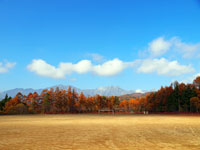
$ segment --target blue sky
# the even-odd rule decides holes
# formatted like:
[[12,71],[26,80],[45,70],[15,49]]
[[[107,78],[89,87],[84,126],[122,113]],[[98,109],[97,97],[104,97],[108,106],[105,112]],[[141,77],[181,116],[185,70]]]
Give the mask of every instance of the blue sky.
[[167,0],[163,1],[157,0],[99,0],[45,0],[41,1],[37,0],[0,0],[0,91],[18,87],[27,88],[42,88],[58,84],[71,85],[84,89],[101,87],[102,86],[119,86],[125,89],[138,89],[147,90],[156,89],[169,84],[176,79],[180,82],[191,82],[200,72],[200,14],[200,3],[196,0]]

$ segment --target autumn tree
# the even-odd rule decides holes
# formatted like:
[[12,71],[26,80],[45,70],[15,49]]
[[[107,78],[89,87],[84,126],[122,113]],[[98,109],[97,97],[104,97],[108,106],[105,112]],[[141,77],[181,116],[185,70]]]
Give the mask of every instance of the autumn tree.
[[22,99],[17,95],[5,104],[5,112],[7,113],[11,112],[9,111],[13,109],[13,107],[14,107],[18,104],[22,102],[20,100]]
[[129,102],[129,107],[128,105],[129,109],[130,110],[135,112],[138,111],[138,104],[139,104],[137,100],[135,99],[130,99]]
[[94,111],[93,112],[98,110],[97,103],[97,102],[94,96],[89,96],[91,97],[87,97],[86,100],[86,104],[88,108],[88,111],[90,112]]
[[75,106],[76,102],[78,99],[78,95],[75,91],[74,88],[71,92],[71,87],[69,87],[67,93],[68,100],[69,112],[75,112],[76,110]]
[[10,100],[5,104],[5,108],[4,108],[6,113],[11,114],[21,114],[23,111],[23,113],[27,113],[28,107],[25,103],[21,103],[23,102],[22,99],[23,101],[23,96],[19,91],[15,97]]
[[200,76],[199,76],[197,77],[195,78],[197,79],[194,79],[193,83],[195,87],[199,90],[200,90]]
[[23,103],[20,103],[10,109],[8,113],[11,114],[27,114],[28,112],[28,106],[27,105]]
[[79,101],[77,101],[77,107],[79,108],[79,112],[84,111],[86,111],[86,107],[87,103],[86,98],[83,93],[82,91],[79,97]]
[[99,110],[103,108],[102,103],[102,97],[101,96],[97,94],[95,98],[96,98],[97,104],[97,109]]
[[191,112],[199,112],[200,108],[200,99],[197,97],[192,97],[190,100],[191,108]]
[[49,97],[49,93],[46,93],[45,97],[44,95],[42,106],[43,104],[43,113],[47,113],[50,112],[50,104]]
[[129,111],[129,102],[126,100],[124,100],[120,102],[120,108],[124,109],[125,111]]
[[0,111],[4,108],[5,112],[10,113],[26,113],[26,109],[27,107],[30,113],[39,113],[43,112],[46,113],[51,112],[55,113],[74,112],[95,112],[98,110],[106,108],[107,109],[114,110],[121,107],[125,111],[132,111],[136,112],[149,111],[150,113],[157,112],[200,112],[200,106],[199,102],[200,96],[200,77],[197,77],[192,84],[187,84],[175,82],[168,86],[162,87],[155,92],[151,92],[142,97],[131,99],[124,100],[120,101],[119,97],[115,96],[107,97],[98,95],[85,97],[81,91],[80,96],[73,88],[72,90],[70,86],[67,91],[56,88],[55,91],[52,87],[50,90],[46,89],[43,90],[39,96],[36,92],[23,95],[19,93],[13,98],[9,100],[7,95],[4,100],[0,102]]
[[52,99],[54,100],[54,104],[53,104],[56,109],[56,112],[63,112],[63,108],[62,110],[63,104],[63,97],[62,92],[58,89],[60,88],[56,88],[56,89],[54,92],[53,89],[51,90],[53,94],[52,95]]
[[64,90],[62,90],[62,108],[64,112],[67,112],[69,110],[68,101],[67,92]]
[[156,92],[152,92],[146,95],[146,96],[148,103],[146,109],[147,111],[151,112],[155,112],[154,102],[155,100]]

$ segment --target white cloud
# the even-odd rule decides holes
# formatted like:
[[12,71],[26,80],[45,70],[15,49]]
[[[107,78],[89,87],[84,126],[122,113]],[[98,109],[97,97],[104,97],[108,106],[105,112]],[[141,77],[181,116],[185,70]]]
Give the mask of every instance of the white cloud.
[[[61,62],[57,67],[47,63],[43,60],[39,59],[34,59],[31,64],[27,65],[28,70],[42,76],[58,79],[65,79],[66,75],[74,73],[83,74],[88,73],[92,73],[101,76],[111,76],[121,73],[124,69],[131,68],[135,68],[138,73],[157,73],[158,75],[175,76],[194,72],[194,68],[190,65],[181,65],[178,61],[174,60],[175,61],[170,61],[164,58],[155,58],[164,55],[167,51],[172,50],[176,52],[178,51],[182,53],[184,58],[196,57],[200,56],[200,43],[192,44],[185,43],[181,41],[179,37],[173,37],[167,40],[162,37],[160,37],[149,43],[149,47],[145,51],[145,52],[149,51],[150,57],[143,59],[137,59],[129,62],[125,62],[116,58],[112,60],[105,61],[103,56],[95,53],[87,54],[91,57],[97,62],[94,64],[89,60],[82,60],[74,64],[70,62]],[[8,63],[3,67],[2,63],[0,63],[0,72],[6,72],[13,64]],[[104,63],[100,63],[104,60]],[[96,64],[98,61],[100,64]]]
[[63,64],[61,63],[58,68],[55,67],[49,64],[47,64],[44,60],[38,59],[34,59],[32,62],[32,64],[30,64],[27,66],[28,70],[35,73],[39,75],[53,78],[64,79],[65,77],[65,70],[71,69],[71,68],[70,64],[66,65],[63,68]]
[[200,76],[200,73],[195,74],[193,77],[193,81],[196,77]]
[[181,75],[182,74],[194,72],[194,70],[191,65],[186,65],[188,66],[182,65],[181,65],[176,61],[169,61],[164,58],[160,58],[162,59],[145,59],[140,61],[140,64],[137,70],[138,72],[143,73],[156,73],[160,75],[175,76]]
[[0,64],[0,73],[5,73],[9,71],[9,69],[13,68],[16,64],[15,62],[6,62],[4,65],[1,61]]
[[173,44],[174,49],[178,51],[183,54],[184,59],[185,58],[200,57],[200,43],[193,44],[189,43],[185,43],[180,40],[180,38],[176,37],[174,37],[171,39],[171,43]]
[[[182,42],[180,38],[178,37],[173,37],[168,40],[166,40],[162,37],[160,37],[156,39],[149,43],[148,51],[150,52],[150,56],[157,57],[161,56],[166,53],[166,52],[170,50],[174,50],[176,53],[177,51],[180,52],[183,56],[183,58],[189,58],[200,57],[200,42],[195,44]],[[142,52],[145,53],[145,51]]]
[[125,63],[122,61],[116,58],[117,59],[114,59],[110,61],[108,61],[101,65],[97,65],[93,67],[94,74],[95,72],[97,75],[104,76],[110,76],[115,75],[121,72],[127,67],[126,63]]
[[[193,83],[193,82],[196,78],[196,77],[200,76],[200,73],[195,73],[195,74],[188,76],[187,76],[181,80],[178,80],[179,83],[183,83],[188,84],[189,83]],[[172,81],[177,81],[175,79]]]
[[104,63],[100,65],[93,65],[90,60],[84,60],[80,61],[77,63],[76,64],[68,63],[61,62],[58,66],[58,67],[53,66],[47,63],[43,60],[39,59],[34,59],[31,64],[30,63],[27,67],[28,70],[37,74],[37,75],[44,76],[57,79],[65,79],[66,74],[70,74],[74,72],[80,74],[88,73],[90,72],[96,74],[100,76],[112,76],[117,74],[123,71],[129,64],[125,63],[120,60],[116,58],[116,59],[111,60]]
[[83,60],[77,63],[78,64],[73,65],[74,67],[74,72],[76,72],[80,74],[90,72],[92,70],[92,66],[91,61],[87,60]]
[[135,90],[136,93],[144,93],[144,91],[140,89]]
[[149,47],[148,49],[151,54],[151,55],[155,57],[160,56],[167,52],[170,48],[171,47],[171,43],[168,41],[164,40],[164,38],[162,37],[160,37],[156,39],[149,43]]
[[65,75],[66,74],[72,74],[70,73],[75,72],[81,74],[89,72],[92,70],[92,66],[91,61],[87,60],[83,60],[79,61],[77,64],[67,63],[60,63],[59,68],[61,70],[62,70],[64,77]]
[[83,74],[88,73],[92,73],[101,76],[112,76],[116,75],[120,73],[125,69],[130,68],[134,68],[136,69],[138,73],[157,73],[158,75],[177,76],[179,75],[193,72],[195,70],[189,65],[181,65],[176,61],[168,61],[168,60],[164,58],[158,59],[145,59],[137,60],[130,62],[124,62],[116,58],[112,60],[110,60],[102,64],[97,65],[93,65],[90,60],[82,60],[75,64],[61,62],[58,66],[58,67],[53,66],[40,59],[34,59],[31,64],[30,63],[27,67],[28,70],[37,74],[38,75],[52,78],[57,79],[65,79],[65,76],[70,74],[73,73]]
[[196,73],[195,75],[191,76],[181,82],[188,83],[192,83],[195,78],[196,80],[196,77],[200,76],[200,73]]
[[104,58],[102,55],[95,53],[88,53],[90,54],[86,54],[91,57],[92,57],[93,61],[100,62],[101,62],[105,59]]
[[162,37],[160,37],[152,41],[148,44],[148,49],[142,52],[140,52],[140,56],[142,53],[142,55],[146,54],[147,56],[147,52],[149,52],[151,57],[158,57],[163,55],[168,51],[174,50],[172,51],[177,52],[178,52],[182,54],[183,58],[193,58],[200,57],[200,42],[196,43],[195,44],[191,43],[182,42],[180,38],[175,36],[167,40]]

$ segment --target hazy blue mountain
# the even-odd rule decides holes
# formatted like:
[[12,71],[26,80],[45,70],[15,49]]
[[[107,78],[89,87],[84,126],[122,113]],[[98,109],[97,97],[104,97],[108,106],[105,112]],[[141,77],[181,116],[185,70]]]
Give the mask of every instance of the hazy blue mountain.
[[131,91],[124,90],[117,86],[110,86],[106,87],[100,87],[96,89],[90,89],[82,90],[85,95],[89,95],[92,96],[98,94],[104,96],[119,96],[121,95],[134,93],[136,91],[130,90]]
[[[136,92],[133,90],[125,90],[117,86],[100,87],[95,89],[80,89],[73,86],[70,87],[80,94],[82,92],[87,96],[93,96],[97,94],[101,95],[102,96],[118,96],[126,94],[131,94]],[[20,92],[24,95],[28,95],[31,91],[31,93],[36,92],[39,94],[40,94],[43,89],[35,89],[29,88],[25,89],[21,88],[15,88],[17,89],[13,89],[5,91],[0,93],[0,97],[1,99],[4,98],[5,95],[8,94],[8,96],[14,97],[18,92]],[[53,88],[54,90],[58,87],[60,89],[67,90],[69,86],[70,85],[64,86],[66,85],[55,85],[55,86],[44,88],[47,89]]]

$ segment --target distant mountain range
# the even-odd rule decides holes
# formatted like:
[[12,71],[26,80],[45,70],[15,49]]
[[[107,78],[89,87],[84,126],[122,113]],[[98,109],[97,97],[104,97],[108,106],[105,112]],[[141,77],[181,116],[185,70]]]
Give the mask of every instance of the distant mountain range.
[[[101,95],[102,96],[117,96],[129,94],[137,93],[136,91],[132,90],[125,90],[117,86],[100,87],[95,89],[80,89],[73,86],[70,87],[80,94],[82,92],[87,96],[93,96],[97,94]],[[0,99],[3,99],[7,93],[9,97],[10,96],[13,97],[19,92],[20,92],[24,95],[28,95],[30,93],[37,92],[39,94],[41,93],[43,89],[36,89],[29,88],[25,89],[21,88],[15,88],[17,89],[13,89],[5,91],[0,93]],[[60,89],[67,90],[69,86],[61,85],[55,85],[55,86],[44,88],[44,89],[48,89],[53,88],[55,90],[57,86]]]

